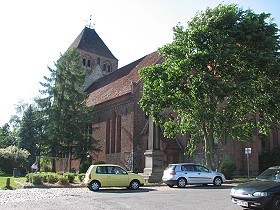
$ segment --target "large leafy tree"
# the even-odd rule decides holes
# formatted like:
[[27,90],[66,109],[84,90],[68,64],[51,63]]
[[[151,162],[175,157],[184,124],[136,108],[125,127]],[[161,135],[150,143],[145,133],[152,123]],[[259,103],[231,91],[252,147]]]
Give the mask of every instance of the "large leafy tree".
[[[159,50],[165,60],[163,64],[152,66],[140,70],[141,79],[144,85],[142,98],[140,102],[142,107],[155,121],[163,126],[165,135],[173,137],[180,133],[190,132],[191,136],[189,148],[194,148],[199,140],[203,142],[205,153],[206,164],[213,169],[220,169],[224,160],[224,150],[229,139],[235,139],[243,141],[250,139],[253,134],[267,134],[268,130],[279,122],[280,99],[279,70],[279,42],[278,29],[268,13],[255,14],[252,10],[244,10],[233,3],[228,5],[219,5],[213,9],[208,8],[203,12],[198,13],[188,24],[186,28],[179,25],[174,28],[174,39],[172,43],[166,45]],[[218,149],[213,146],[218,142]]]
[[86,106],[85,101],[87,95],[83,91],[83,84],[86,78],[86,72],[80,62],[80,54],[74,49],[68,49],[55,64],[56,70],[49,68],[51,74],[50,77],[45,77],[45,82],[40,84],[45,88],[41,91],[42,97],[38,100],[37,100],[45,114],[46,124],[45,132],[48,139],[47,143],[49,146],[50,155],[54,157],[70,156],[74,155],[77,157],[86,156],[87,151],[90,151],[96,148],[91,147],[91,140],[89,136],[89,133],[85,132],[93,117],[92,108]]

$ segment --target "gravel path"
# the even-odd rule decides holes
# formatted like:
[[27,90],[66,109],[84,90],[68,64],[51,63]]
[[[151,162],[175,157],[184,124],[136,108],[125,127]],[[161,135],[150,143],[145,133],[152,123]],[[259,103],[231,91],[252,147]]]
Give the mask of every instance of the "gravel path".
[[24,208],[24,204],[29,203],[40,203],[41,200],[52,199],[62,196],[65,198],[67,197],[71,197],[76,196],[82,193],[84,193],[89,190],[86,188],[51,188],[45,189],[37,188],[30,189],[8,190],[0,190],[0,209],[6,209],[10,206],[11,207],[22,207],[23,210]]

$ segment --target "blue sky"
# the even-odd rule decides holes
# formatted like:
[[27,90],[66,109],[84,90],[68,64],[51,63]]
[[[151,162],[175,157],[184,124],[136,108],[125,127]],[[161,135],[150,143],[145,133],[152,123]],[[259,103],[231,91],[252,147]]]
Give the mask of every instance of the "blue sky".
[[10,0],[0,2],[0,24],[1,28],[0,39],[0,57],[1,61],[0,92],[1,97],[0,108],[0,126],[9,121],[11,115],[15,113],[15,105],[22,101],[28,102],[37,95],[40,87],[39,82],[43,80],[43,76],[48,74],[47,66],[51,66],[75,39],[84,27],[91,14],[96,31],[119,61],[119,68],[139,58],[156,50],[165,44],[172,42],[173,33],[171,29],[180,22],[184,27],[198,11],[205,10],[207,6],[212,8],[221,3],[235,3],[244,9],[250,8],[257,13],[265,12],[270,13],[280,28],[280,0],[240,0],[236,1],[200,0],[82,0],[50,0],[46,1],[30,0]]

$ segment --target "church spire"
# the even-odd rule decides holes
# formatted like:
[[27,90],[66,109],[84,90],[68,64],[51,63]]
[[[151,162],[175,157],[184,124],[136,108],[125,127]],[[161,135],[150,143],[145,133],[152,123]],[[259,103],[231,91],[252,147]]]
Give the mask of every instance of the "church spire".
[[92,20],[92,15],[90,15],[90,17],[89,21],[86,21],[86,27],[91,28],[89,29],[94,29],[95,24]]

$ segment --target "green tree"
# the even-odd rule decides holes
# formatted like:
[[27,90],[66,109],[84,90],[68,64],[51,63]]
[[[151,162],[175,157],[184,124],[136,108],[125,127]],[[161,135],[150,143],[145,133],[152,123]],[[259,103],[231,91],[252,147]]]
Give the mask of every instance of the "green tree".
[[[203,141],[205,152],[206,165],[211,168],[220,170],[224,159],[224,153],[226,145],[229,139],[236,139],[242,141],[250,140],[253,133],[266,134],[271,127],[279,122],[280,99],[279,70],[279,39],[277,26],[270,18],[270,14],[256,14],[251,10],[244,10],[234,4],[220,5],[213,9],[208,8],[203,12],[198,13],[188,24],[185,30],[181,25],[174,27],[174,39],[172,43],[166,45],[159,50],[165,61],[161,64],[145,68],[139,71],[143,82],[143,93],[140,103],[144,111],[153,117],[155,121],[164,126],[164,135],[174,138],[177,134],[191,132],[190,148],[194,148],[198,141]],[[218,148],[214,147],[217,142]]]
[[13,143],[11,136],[11,134],[10,127],[8,123],[4,124],[1,128],[0,126],[0,148],[4,148],[12,145]]
[[21,120],[20,126],[18,134],[19,142],[19,147],[27,150],[30,154],[29,159],[29,164],[33,163],[36,159],[36,155],[38,155],[38,147],[39,143],[38,134],[38,129],[36,112],[35,108],[30,105],[29,105],[27,109],[24,112],[23,116]]
[[[87,107],[85,103],[87,96],[87,94],[83,92],[83,84],[86,78],[86,73],[84,68],[80,62],[80,54],[74,49],[70,49],[62,55],[55,65],[56,66],[56,70],[49,68],[51,75],[49,78],[45,76],[45,82],[40,84],[45,88],[41,92],[43,97],[37,100],[44,112],[46,117],[46,135],[48,139],[48,143],[51,153],[50,155],[54,157],[70,156],[74,155],[79,158],[81,154],[79,149],[76,149],[82,145],[85,151],[90,149],[88,141],[88,133],[85,133],[86,127],[92,120],[93,116],[92,111],[92,107]],[[86,152],[82,155],[86,156]]]

